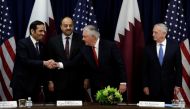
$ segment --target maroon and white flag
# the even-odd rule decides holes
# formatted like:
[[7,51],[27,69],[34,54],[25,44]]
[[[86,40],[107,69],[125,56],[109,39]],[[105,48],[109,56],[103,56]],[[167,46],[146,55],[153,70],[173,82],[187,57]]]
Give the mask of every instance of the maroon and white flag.
[[56,34],[55,27],[54,17],[53,16],[51,4],[50,0],[35,0],[35,1],[31,15],[28,25],[26,33],[26,37],[28,37],[30,35],[29,28],[30,25],[33,21],[38,20],[44,22],[46,25],[46,32],[47,32],[46,36],[44,40],[45,42],[48,38],[50,38],[48,37]]
[[142,30],[140,15],[137,0],[123,0],[122,6],[120,12],[120,14],[118,20],[116,29],[115,36],[114,40],[118,42],[121,49],[123,58],[125,63],[127,75],[128,86],[128,101],[131,102],[134,94],[132,93],[135,93],[133,87],[131,86],[137,86],[134,84],[136,79],[137,82],[137,76],[139,77],[140,72],[140,68],[142,52],[144,46],[144,42],[143,29]]

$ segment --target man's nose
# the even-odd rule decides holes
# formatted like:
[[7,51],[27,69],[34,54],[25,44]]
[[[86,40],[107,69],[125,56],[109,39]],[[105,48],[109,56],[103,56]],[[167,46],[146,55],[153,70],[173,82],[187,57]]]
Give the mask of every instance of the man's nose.
[[42,32],[42,35],[45,35],[45,32]]
[[70,29],[72,27],[68,26],[67,25],[67,29]]

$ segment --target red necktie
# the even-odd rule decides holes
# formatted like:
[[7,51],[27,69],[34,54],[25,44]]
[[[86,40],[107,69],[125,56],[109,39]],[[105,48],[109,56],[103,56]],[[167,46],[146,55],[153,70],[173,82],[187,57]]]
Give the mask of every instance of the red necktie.
[[97,66],[99,66],[99,64],[97,56],[95,49],[95,47],[92,47],[93,55],[93,57]]

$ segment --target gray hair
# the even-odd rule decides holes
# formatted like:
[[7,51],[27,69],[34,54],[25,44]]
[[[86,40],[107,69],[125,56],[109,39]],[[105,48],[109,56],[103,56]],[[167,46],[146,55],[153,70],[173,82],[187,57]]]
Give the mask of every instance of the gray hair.
[[91,36],[95,36],[97,38],[101,37],[100,36],[100,34],[98,30],[95,26],[91,25],[86,25],[83,29],[83,33],[85,31],[86,32]]
[[154,25],[154,27],[157,26],[159,26],[163,32],[165,32],[167,35],[168,29],[168,27],[163,23],[158,23]]

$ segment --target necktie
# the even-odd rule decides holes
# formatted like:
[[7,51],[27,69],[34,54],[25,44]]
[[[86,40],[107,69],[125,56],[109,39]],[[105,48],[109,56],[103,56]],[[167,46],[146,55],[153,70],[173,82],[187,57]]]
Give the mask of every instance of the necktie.
[[99,65],[98,59],[97,56],[95,49],[95,47],[92,47],[93,55],[93,57],[97,66]]
[[70,37],[66,37],[65,50],[66,56],[68,60],[69,57],[69,41]]
[[162,46],[164,45],[160,44],[159,55],[159,61],[161,66],[163,62],[163,50]]
[[36,50],[38,55],[40,55],[39,44],[39,42],[37,42],[35,44],[36,46]]

